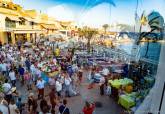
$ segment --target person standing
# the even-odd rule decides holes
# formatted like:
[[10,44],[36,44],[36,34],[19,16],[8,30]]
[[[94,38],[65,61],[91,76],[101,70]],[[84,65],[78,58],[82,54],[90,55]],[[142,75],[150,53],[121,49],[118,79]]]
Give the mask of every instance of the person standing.
[[27,70],[24,75],[24,79],[27,85],[27,90],[29,90],[27,91],[32,90],[32,76],[31,75]]
[[28,106],[29,114],[36,114],[37,110],[37,105],[38,107],[37,101],[34,97],[34,94],[32,93],[30,93],[28,99]]
[[35,83],[36,85],[37,77],[36,71],[37,71],[34,65],[34,63],[32,63],[30,67],[32,79]]
[[30,71],[30,68],[31,64],[29,59],[27,57],[25,63],[25,64],[28,71]]
[[70,111],[68,107],[67,106],[67,100],[65,98],[63,101],[63,104],[59,106],[59,114],[70,114]]
[[4,94],[2,93],[0,93],[0,112],[3,114],[9,114],[8,102],[4,99]]
[[40,77],[38,80],[36,85],[38,89],[38,99],[42,98],[43,96],[44,98],[44,91],[45,81]]
[[62,84],[59,79],[57,79],[55,85],[55,86],[57,93],[58,97],[62,96],[61,95],[62,88]]
[[86,100],[85,105],[82,111],[84,114],[93,114],[95,108],[95,104],[91,104],[87,101]]
[[66,97],[70,97],[70,93],[71,81],[72,81],[70,77],[68,77],[70,76],[66,74],[64,79],[65,89],[65,93]]
[[10,114],[20,114],[19,110],[16,105],[14,99],[12,99],[10,104],[9,105]]
[[47,102],[45,98],[42,98],[40,102],[40,108],[43,114],[45,114],[49,113],[50,109],[50,107]]
[[83,76],[83,71],[81,67],[80,70],[79,69],[78,73],[79,85],[81,85]]
[[9,76],[13,87],[14,86],[15,88],[16,84],[16,77],[15,73],[13,69],[11,69],[9,73]]
[[22,42],[18,41],[17,45],[18,47],[19,52],[21,49],[21,43]]
[[103,75],[100,79],[100,84],[99,82],[100,88],[100,95],[104,95],[104,91],[105,79]]
[[18,69],[18,70],[20,77],[22,86],[23,84],[24,86],[24,76],[25,70],[23,66],[22,68],[21,64]]
[[22,113],[23,107],[23,105],[21,97],[20,99],[19,97],[16,103],[16,105],[19,110],[20,114],[24,114]]
[[4,90],[5,95],[5,99],[9,104],[12,97],[12,93],[11,90],[12,88],[8,81],[8,79],[6,79],[4,84],[2,86]]
[[51,89],[55,88],[55,79],[56,78],[52,77],[50,78],[49,79],[49,85]]
[[108,68],[103,68],[102,73],[104,76],[108,76],[109,72]]
[[1,65],[2,74],[5,76],[7,76],[7,65],[4,61]]
[[96,70],[92,69],[91,73],[90,76],[91,74],[90,79],[90,83],[88,87],[88,89],[92,89],[93,88],[95,83],[94,79],[95,75],[95,71]]
[[55,93],[55,89],[53,88],[49,94],[50,103],[51,103],[52,110],[55,110],[56,103],[57,101],[57,97]]

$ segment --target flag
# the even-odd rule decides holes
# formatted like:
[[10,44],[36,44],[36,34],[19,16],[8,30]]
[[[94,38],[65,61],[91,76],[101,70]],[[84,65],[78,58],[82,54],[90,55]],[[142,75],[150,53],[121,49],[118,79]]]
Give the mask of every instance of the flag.
[[140,21],[141,25],[145,26],[146,25],[148,21],[147,22],[147,18],[144,13],[144,11],[141,17],[141,20]]

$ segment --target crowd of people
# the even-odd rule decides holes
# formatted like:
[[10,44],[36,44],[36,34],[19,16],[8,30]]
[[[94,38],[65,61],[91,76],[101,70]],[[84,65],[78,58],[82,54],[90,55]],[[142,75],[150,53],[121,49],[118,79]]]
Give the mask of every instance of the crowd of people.
[[[0,67],[1,77],[5,78],[1,83],[3,90],[0,95],[0,113],[5,114],[38,114],[36,113],[43,114],[55,114],[57,111],[60,114],[70,114],[70,110],[67,106],[67,102],[66,98],[79,95],[79,91],[78,86],[81,85],[82,80],[83,76],[83,72],[84,68],[82,66],[84,65],[81,60],[78,56],[74,56],[74,48],[68,49],[64,52],[58,48],[54,51],[49,47],[42,44],[36,46],[28,47],[27,48],[20,44],[18,45],[14,45],[4,44],[6,45],[1,45],[0,50]],[[42,75],[42,71],[36,66],[41,62],[46,60],[52,61],[54,64],[58,64],[60,68],[60,72],[56,76],[50,77],[46,81]],[[95,105],[86,101],[84,108],[82,109],[82,113],[86,114],[90,114],[94,111]],[[18,89],[22,87],[26,87],[28,93],[28,97],[25,102],[22,99],[18,90]],[[88,88],[90,89],[94,86],[94,81],[92,77],[92,73],[96,72],[96,68],[90,68],[89,66],[85,66],[88,70],[91,69],[90,83]],[[102,95],[104,94],[103,90],[104,84],[106,80],[103,78],[100,84],[100,94]],[[36,91],[33,90],[38,90],[38,97],[36,97]],[[49,87],[50,92],[44,89]],[[63,53],[62,58],[59,53]],[[16,86],[20,83],[21,87]],[[48,103],[47,97],[49,97],[49,101]],[[106,71],[104,71],[106,76]],[[44,94],[48,93],[48,95]],[[23,94],[25,93],[20,93]]]

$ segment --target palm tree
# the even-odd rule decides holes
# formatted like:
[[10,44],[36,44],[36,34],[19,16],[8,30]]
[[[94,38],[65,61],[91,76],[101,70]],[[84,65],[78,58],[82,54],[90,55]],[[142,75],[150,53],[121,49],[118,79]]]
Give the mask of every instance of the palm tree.
[[88,54],[90,52],[91,44],[91,39],[99,32],[95,29],[87,27],[82,27],[84,28],[79,28],[78,31],[79,32],[79,36],[83,37],[87,39],[87,44]]
[[106,35],[107,30],[109,27],[109,25],[107,24],[105,24],[102,26],[103,28]]

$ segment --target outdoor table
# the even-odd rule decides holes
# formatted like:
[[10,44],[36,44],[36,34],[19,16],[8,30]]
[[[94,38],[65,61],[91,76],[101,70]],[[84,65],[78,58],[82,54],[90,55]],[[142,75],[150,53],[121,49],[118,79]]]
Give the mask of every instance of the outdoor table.
[[118,103],[122,105],[124,108],[129,109],[134,106],[135,106],[135,101],[132,99],[134,98],[132,98],[128,95],[121,95],[120,94]]
[[114,87],[118,89],[121,87],[119,86],[125,86],[129,84],[132,84],[133,82],[133,80],[126,78],[122,79],[120,79],[118,80],[119,79],[111,80],[107,81]]

